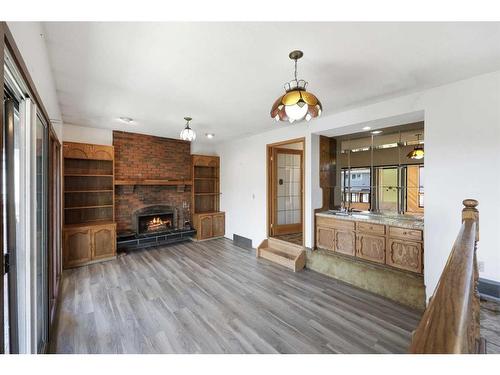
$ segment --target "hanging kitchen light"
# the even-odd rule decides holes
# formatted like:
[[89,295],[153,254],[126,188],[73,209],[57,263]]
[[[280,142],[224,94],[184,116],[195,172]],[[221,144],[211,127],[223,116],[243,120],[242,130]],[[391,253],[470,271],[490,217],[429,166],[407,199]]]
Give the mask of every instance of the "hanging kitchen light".
[[424,150],[423,146],[420,145],[420,135],[422,134],[416,134],[417,136],[417,141],[418,143],[412,151],[407,154],[407,157],[411,159],[420,160],[420,159],[424,158]]
[[185,141],[194,141],[196,138],[196,134],[192,128],[191,130],[189,123],[192,119],[191,117],[184,117],[185,121],[186,119],[186,124],[185,128],[181,131],[180,136],[181,139]]
[[297,60],[303,56],[303,51],[295,50],[289,54],[290,59],[294,60],[294,64],[295,68],[294,73],[294,80],[287,83],[284,86],[286,93],[278,98],[273,105],[270,114],[277,121],[288,121],[291,123],[303,120],[309,121],[313,118],[320,116],[322,111],[322,105],[315,95],[305,90],[308,83],[304,80],[297,80]]

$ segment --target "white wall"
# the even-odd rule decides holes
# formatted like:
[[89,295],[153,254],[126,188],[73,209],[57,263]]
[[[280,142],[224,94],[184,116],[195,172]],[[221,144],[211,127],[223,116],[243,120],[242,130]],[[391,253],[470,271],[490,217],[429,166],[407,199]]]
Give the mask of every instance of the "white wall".
[[447,251],[457,234],[459,225],[457,221],[461,208],[458,203],[464,198],[473,198],[479,200],[480,220],[480,242],[478,248],[478,260],[484,262],[484,271],[479,273],[481,277],[500,282],[500,96],[500,73],[482,76],[469,80],[431,90],[423,99],[425,107],[425,150],[426,154],[425,165],[425,225],[426,231],[425,246],[426,256],[425,260],[426,282],[431,285],[436,285],[441,268],[435,265],[444,265],[447,258]]
[[313,242],[314,232],[312,226],[313,210],[322,206],[319,184],[319,137],[315,134],[338,128],[338,135],[352,130],[353,126],[359,130],[365,123],[424,111],[426,136],[425,237],[424,273],[428,297],[432,294],[460,226],[461,201],[465,198],[476,198],[480,203],[481,239],[478,250],[478,260],[484,262],[485,268],[480,277],[500,281],[500,205],[498,198],[500,191],[500,90],[500,71],[444,86],[323,117],[309,123],[289,126],[277,124],[276,130],[233,141],[218,144],[215,149],[221,157],[221,209],[226,211],[226,237],[231,238],[234,233],[251,238],[255,248],[266,236],[266,144],[299,137],[306,137],[305,166],[306,189],[305,210],[305,243],[309,248]]
[[89,143],[105,145],[112,145],[112,130],[107,129],[79,126],[67,124],[64,124],[63,131],[63,140],[65,141],[74,142]]
[[[61,115],[56,90],[45,41],[41,34],[43,35],[43,28],[40,22],[8,22],[7,24],[14,38],[16,44],[21,54],[42,101],[48,113],[50,119],[61,121]],[[62,127],[61,122],[53,123],[54,129],[59,139],[62,140]]]

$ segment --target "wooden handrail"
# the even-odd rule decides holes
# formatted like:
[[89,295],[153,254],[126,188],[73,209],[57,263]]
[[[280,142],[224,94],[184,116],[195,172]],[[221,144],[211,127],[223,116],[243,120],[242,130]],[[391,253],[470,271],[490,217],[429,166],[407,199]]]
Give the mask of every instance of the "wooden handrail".
[[436,353],[453,354],[481,353],[485,350],[480,337],[480,327],[479,323],[480,311],[479,295],[477,291],[478,273],[476,254],[476,246],[479,239],[479,213],[477,209],[478,201],[471,199],[467,199],[463,201],[465,207],[462,212],[462,225],[440,279],[433,295],[416,330],[414,331],[409,353]]

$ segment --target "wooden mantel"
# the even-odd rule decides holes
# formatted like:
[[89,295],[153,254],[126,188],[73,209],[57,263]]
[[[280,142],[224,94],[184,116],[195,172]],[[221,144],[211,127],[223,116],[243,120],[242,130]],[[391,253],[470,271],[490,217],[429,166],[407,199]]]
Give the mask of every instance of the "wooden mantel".
[[170,180],[164,179],[166,180],[160,179],[156,180],[152,179],[142,180],[135,180],[130,179],[126,180],[115,180],[115,185],[122,186],[142,186],[140,185],[147,186],[175,186],[192,185],[192,180]]

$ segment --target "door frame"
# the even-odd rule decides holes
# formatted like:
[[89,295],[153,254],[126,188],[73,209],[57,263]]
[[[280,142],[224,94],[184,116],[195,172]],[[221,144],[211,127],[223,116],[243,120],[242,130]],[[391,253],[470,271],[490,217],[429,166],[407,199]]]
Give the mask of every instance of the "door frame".
[[290,144],[298,143],[302,143],[302,157],[301,180],[301,188],[302,226],[302,246],[304,246],[305,240],[305,176],[306,146],[305,137],[301,137],[279,142],[268,144],[266,146],[266,193],[267,191],[266,208],[267,215],[266,232],[268,239],[271,233],[271,226],[273,223],[273,191],[272,192],[273,184],[273,168],[272,164],[273,162],[272,158],[274,150]]
[[[0,76],[4,83],[4,61],[9,57],[12,64],[18,72],[20,81],[23,81],[22,89],[27,95],[28,100],[36,107],[39,116],[44,120],[46,127],[54,131],[47,112],[26,65],[16,44],[14,38],[5,21],[0,21]],[[4,299],[3,292],[4,288],[3,281],[3,258],[0,267],[2,274],[0,281],[0,303],[1,307],[0,316],[0,353],[4,352],[4,320],[3,313],[5,306],[3,306]],[[30,316],[26,319],[27,331],[25,335],[26,347],[20,348],[23,353],[32,353],[31,334],[34,328],[31,326],[32,303],[27,303],[27,308]],[[3,203],[0,207],[0,248],[2,248],[2,259],[3,257],[3,239],[6,234],[3,231],[4,222],[3,211]],[[0,108],[0,142],[5,131],[5,121],[3,108],[3,104]],[[3,103],[4,97],[4,89],[0,90],[0,98]],[[0,184],[5,177],[0,172]],[[25,144],[26,148],[31,147],[31,144]],[[27,216],[27,220],[33,216],[31,214]],[[28,293],[32,293],[31,288]],[[26,247],[30,248],[29,243]],[[31,237],[31,233],[27,237]],[[60,302],[57,299],[56,303]],[[27,239],[31,242],[30,238]],[[29,278],[28,270],[27,274]]]

